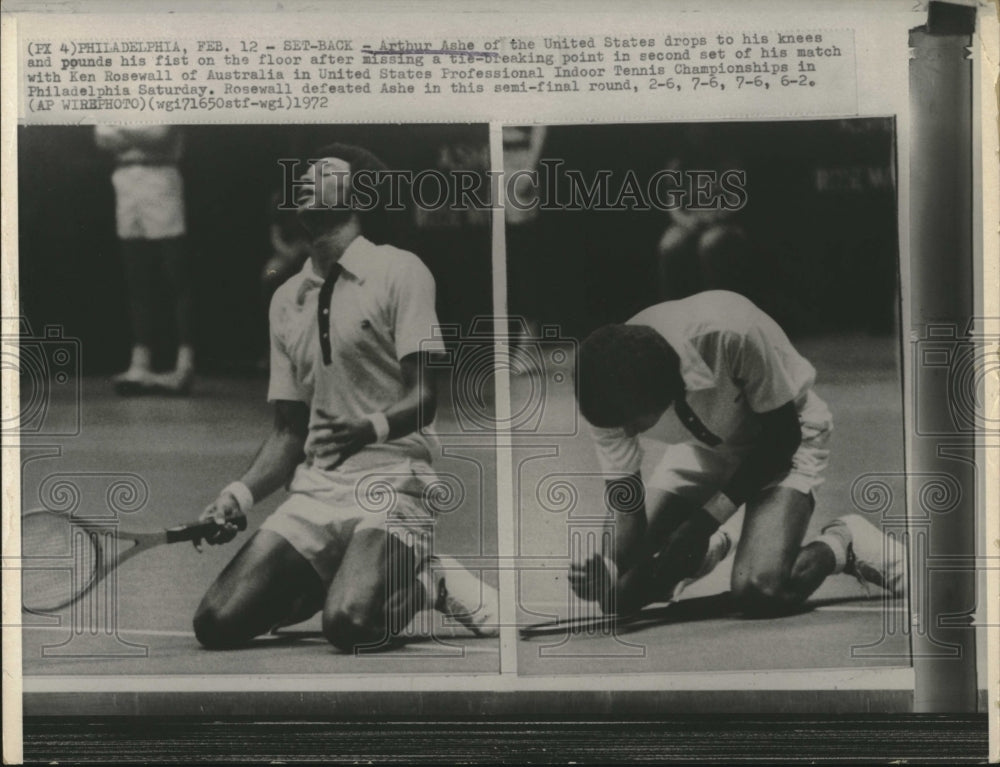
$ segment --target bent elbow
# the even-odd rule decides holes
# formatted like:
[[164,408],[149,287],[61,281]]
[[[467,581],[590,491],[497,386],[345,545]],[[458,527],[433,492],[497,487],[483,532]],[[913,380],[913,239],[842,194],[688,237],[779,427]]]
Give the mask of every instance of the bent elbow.
[[794,456],[801,443],[802,435],[797,413],[792,405],[788,405],[769,415],[759,443],[762,467],[766,466],[766,474],[773,477],[787,471],[792,466]]
[[787,462],[791,463],[792,458],[801,445],[802,434],[800,426],[797,421],[793,424],[787,425],[782,429],[777,441],[777,449],[780,454],[787,458]]
[[763,440],[769,448],[769,452],[791,462],[792,457],[800,446],[802,437],[801,428],[797,411],[793,403],[789,403],[766,416]]

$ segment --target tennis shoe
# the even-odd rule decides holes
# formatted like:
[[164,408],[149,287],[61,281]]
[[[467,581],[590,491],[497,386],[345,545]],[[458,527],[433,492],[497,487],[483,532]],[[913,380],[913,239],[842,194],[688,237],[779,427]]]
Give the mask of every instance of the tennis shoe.
[[494,637],[499,635],[499,598],[497,590],[491,587],[475,576],[452,557],[433,555],[429,564],[433,571],[435,592],[434,608],[450,618],[455,620],[479,637]]
[[151,353],[148,347],[140,344],[132,348],[130,365],[127,370],[112,377],[112,382],[117,393],[122,396],[135,396],[144,393],[151,382],[153,375],[151,371]]
[[116,393],[121,396],[136,396],[147,392],[152,382],[154,374],[147,369],[135,368],[131,368],[121,373],[116,375],[111,378]]
[[148,385],[151,393],[171,396],[186,396],[190,394],[194,383],[194,369],[182,369],[178,368],[170,372],[152,375]]
[[847,542],[847,557],[844,572],[855,577],[869,592],[871,584],[881,587],[894,596],[902,596],[905,592],[906,552],[905,547],[887,536],[875,526],[857,514],[850,514],[838,518],[822,529],[823,534],[837,535]]

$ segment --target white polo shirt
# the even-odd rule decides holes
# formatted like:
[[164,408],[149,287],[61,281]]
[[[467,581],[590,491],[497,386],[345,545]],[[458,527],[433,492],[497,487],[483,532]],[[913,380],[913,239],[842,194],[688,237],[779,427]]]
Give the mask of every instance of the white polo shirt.
[[[801,414],[815,379],[815,369],[795,349],[777,323],[743,296],[727,291],[706,291],[680,300],[661,303],[648,308],[628,320],[627,324],[649,326],[661,334],[678,354],[685,388],[685,400],[695,416],[717,442],[703,442],[679,417],[673,405],[663,417],[672,420],[671,431],[683,431],[690,435],[690,441],[723,450],[745,447],[752,443],[759,430],[758,414],[768,412],[794,401]],[[606,428],[591,427],[602,469],[605,473],[628,475],[639,471],[643,458],[638,436],[628,437],[622,427]]]
[[[416,255],[388,245],[378,246],[360,236],[349,245],[338,263],[344,268],[332,292],[329,315],[331,364],[324,365],[320,344],[317,315],[319,292],[325,278],[315,273],[311,259],[276,291],[270,307],[271,364],[268,399],[300,401],[310,405],[310,425],[321,421],[317,409],[352,418],[387,409],[401,399],[405,390],[399,361],[411,353],[444,351],[435,310],[435,282],[429,270]],[[379,450],[429,462],[433,437],[417,432],[389,442],[368,446],[362,453]]]

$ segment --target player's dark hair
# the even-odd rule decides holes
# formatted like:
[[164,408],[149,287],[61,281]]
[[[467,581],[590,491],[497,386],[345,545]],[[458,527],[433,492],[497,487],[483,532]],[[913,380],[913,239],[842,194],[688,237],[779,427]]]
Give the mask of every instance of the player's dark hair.
[[678,355],[662,336],[649,326],[616,324],[601,327],[588,336],[580,347],[578,363],[576,392],[581,414],[592,425],[600,427],[620,427],[637,416],[666,409],[681,391],[680,365]]
[[[377,156],[369,150],[359,146],[345,143],[335,142],[321,146],[309,154],[310,162],[333,157],[346,161],[350,167],[350,176],[352,180],[360,172],[366,174],[365,186],[368,191],[374,189],[374,193],[366,192],[363,198],[357,197],[352,185],[351,202],[353,208],[359,199],[365,203],[365,207],[356,210],[362,230],[363,235],[377,244],[383,244],[390,239],[390,225],[388,213],[385,209],[388,201],[388,166]],[[367,206],[373,197],[375,205]]]

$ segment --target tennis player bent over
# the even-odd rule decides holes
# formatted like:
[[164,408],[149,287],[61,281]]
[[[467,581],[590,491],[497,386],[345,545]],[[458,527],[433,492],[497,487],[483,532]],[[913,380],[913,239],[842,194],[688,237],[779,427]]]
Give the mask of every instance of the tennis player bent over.
[[[367,240],[380,211],[351,209],[352,180],[364,171],[369,191],[383,163],[365,149],[344,144],[324,147],[297,186],[298,214],[312,241],[310,259],[274,294],[269,311],[271,352],[268,400],[274,403],[274,428],[241,479],[226,487],[202,515],[220,522],[213,544],[230,540],[236,533],[235,519],[287,482],[290,495],[234,557],[203,598],[193,621],[197,638],[206,648],[233,648],[277,626],[302,621],[322,609],[323,632],[332,644],[344,651],[391,642],[419,609],[434,607],[452,615],[478,635],[496,633],[496,592],[455,564],[447,566],[447,582],[432,563],[425,489],[436,478],[430,466],[432,438],[422,432],[434,419],[436,394],[432,377],[420,373],[429,355],[445,351],[443,345],[434,346],[435,286],[431,273],[414,254]],[[374,482],[392,504],[388,511],[363,504],[364,488]]]
[[[859,515],[845,515],[825,527],[817,540],[802,544],[827,462],[832,419],[826,404],[813,392],[815,370],[793,347],[779,326],[745,297],[726,291],[710,291],[648,307],[624,324],[600,327],[581,345],[577,393],[580,412],[590,424],[607,485],[606,499],[615,523],[615,550],[572,565],[569,579],[577,596],[598,600],[605,611],[628,614],[652,602],[669,600],[680,583],[705,575],[728,554],[731,543],[719,526],[745,504],[745,518],[732,572],[732,593],[745,614],[779,614],[800,605],[830,574],[845,572],[899,594],[904,585],[905,551]],[[640,474],[642,452],[637,435],[655,425],[664,415],[677,421],[675,432],[687,434],[684,441],[669,445],[659,466],[645,483]]]

